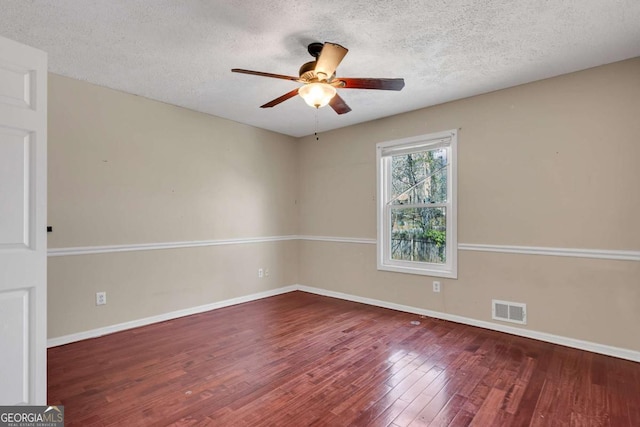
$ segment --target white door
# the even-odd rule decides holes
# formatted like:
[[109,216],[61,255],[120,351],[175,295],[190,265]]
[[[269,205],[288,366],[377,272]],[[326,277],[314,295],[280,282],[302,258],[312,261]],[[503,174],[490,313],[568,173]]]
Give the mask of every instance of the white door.
[[46,405],[46,222],[47,96],[47,55],[43,52],[0,37],[0,405],[30,404],[35,405]]

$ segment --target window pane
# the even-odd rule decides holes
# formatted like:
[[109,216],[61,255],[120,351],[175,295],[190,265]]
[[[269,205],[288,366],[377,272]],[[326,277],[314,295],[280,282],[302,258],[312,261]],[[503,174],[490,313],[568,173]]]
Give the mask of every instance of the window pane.
[[442,264],[446,263],[446,208],[411,208],[393,207],[391,211],[391,259],[396,260],[425,262]]
[[390,205],[431,203],[447,203],[447,148],[438,149],[408,154],[393,156],[391,166],[392,172]]

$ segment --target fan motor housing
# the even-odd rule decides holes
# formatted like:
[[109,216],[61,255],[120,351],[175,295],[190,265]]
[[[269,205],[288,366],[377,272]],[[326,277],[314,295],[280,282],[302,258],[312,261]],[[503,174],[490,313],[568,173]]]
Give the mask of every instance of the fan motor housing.
[[315,69],[317,61],[311,61],[302,65],[299,70],[299,76],[301,80],[306,81],[310,81],[316,78]]

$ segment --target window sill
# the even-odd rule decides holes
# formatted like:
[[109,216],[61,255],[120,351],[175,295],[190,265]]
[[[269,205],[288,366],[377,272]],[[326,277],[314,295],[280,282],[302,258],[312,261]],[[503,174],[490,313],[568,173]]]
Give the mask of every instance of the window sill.
[[387,271],[401,273],[421,275],[436,277],[448,278],[457,279],[457,271],[454,269],[436,269],[425,267],[412,267],[396,265],[391,265],[378,263],[377,269],[381,271]]

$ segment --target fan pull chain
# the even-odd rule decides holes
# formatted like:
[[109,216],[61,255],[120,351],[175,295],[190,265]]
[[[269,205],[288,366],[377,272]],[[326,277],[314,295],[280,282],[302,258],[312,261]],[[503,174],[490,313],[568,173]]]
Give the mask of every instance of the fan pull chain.
[[318,112],[319,108],[316,107],[315,116],[315,130],[314,134],[316,138],[316,141],[319,141],[318,130]]

